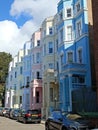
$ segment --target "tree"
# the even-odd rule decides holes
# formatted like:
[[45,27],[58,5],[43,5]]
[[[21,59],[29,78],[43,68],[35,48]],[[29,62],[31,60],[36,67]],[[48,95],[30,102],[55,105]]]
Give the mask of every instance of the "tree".
[[12,59],[12,55],[8,53],[4,52],[0,52],[0,83],[5,83],[6,78],[8,74],[8,71],[9,63]]
[[[4,88],[6,80],[8,73],[9,64],[12,59],[12,55],[8,53],[4,52],[0,52],[0,100],[4,99],[1,97],[5,95],[4,94],[5,86]],[[1,100],[1,102],[2,102],[2,101]]]

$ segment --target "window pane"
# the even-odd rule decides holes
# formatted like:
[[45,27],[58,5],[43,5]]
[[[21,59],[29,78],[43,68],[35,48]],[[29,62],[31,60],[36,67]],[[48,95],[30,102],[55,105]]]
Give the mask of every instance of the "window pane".
[[79,2],[76,6],[77,12],[81,11],[80,10],[80,4]]
[[67,29],[67,40],[72,40],[72,26],[68,26]]
[[68,52],[68,62],[73,62],[73,53],[72,52]]
[[80,20],[77,24],[77,35],[78,37],[81,36],[82,31],[82,27],[81,22]]
[[53,69],[53,63],[49,63],[49,68],[52,69]]
[[49,28],[49,33],[50,35],[54,33],[53,32],[52,27]]
[[67,17],[71,17],[72,15],[71,8],[67,9]]
[[37,53],[36,56],[36,62],[39,63],[40,63],[40,53]]
[[78,50],[78,59],[79,63],[82,63],[82,49]]
[[49,53],[53,53],[53,43],[51,42],[49,42]]
[[60,34],[60,42],[63,42],[63,29],[61,29]]

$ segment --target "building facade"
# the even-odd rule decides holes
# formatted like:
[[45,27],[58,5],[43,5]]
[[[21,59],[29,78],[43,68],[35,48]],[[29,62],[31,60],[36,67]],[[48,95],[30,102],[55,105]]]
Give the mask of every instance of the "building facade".
[[41,51],[42,53],[41,42],[41,29],[37,30],[39,31],[34,32],[31,38],[31,76],[30,91],[30,109],[41,109],[42,105],[42,56]]
[[44,118],[47,118],[52,110],[55,109],[56,105],[58,105],[58,98],[59,100],[58,96],[59,92],[57,91],[59,90],[57,77],[56,72],[57,74],[57,52],[56,48],[57,42],[57,34],[56,29],[57,25],[56,21],[57,23],[57,16],[53,17],[49,17],[44,20],[42,24],[42,35],[41,39],[42,45],[42,69],[43,85],[43,99],[42,114]]
[[67,111],[72,111],[73,109],[73,105],[77,104],[78,103],[75,99],[74,101],[73,98],[74,95],[72,94],[73,90],[75,90],[89,88],[91,87],[91,75],[90,56],[90,46],[89,23],[92,23],[90,17],[92,17],[91,13],[87,13],[91,11],[92,10],[88,10],[91,1],[87,0],[88,1],[82,0],[61,0],[58,4],[58,41],[59,47],[58,51],[59,55],[59,63],[60,91],[60,102],[61,100],[60,107],[61,109]]

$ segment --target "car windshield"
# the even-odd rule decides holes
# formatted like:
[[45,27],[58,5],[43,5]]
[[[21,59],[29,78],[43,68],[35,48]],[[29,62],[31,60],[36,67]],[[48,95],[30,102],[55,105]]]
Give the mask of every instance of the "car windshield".
[[62,113],[59,111],[54,111],[51,115],[51,117],[53,117],[57,119],[62,118]]

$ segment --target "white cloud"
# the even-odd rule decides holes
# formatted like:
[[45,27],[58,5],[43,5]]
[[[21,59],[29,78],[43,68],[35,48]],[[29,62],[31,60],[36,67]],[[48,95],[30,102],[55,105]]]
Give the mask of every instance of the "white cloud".
[[24,14],[24,16],[32,16],[32,20],[27,21],[23,26],[19,27],[17,26],[15,22],[9,21],[8,20],[2,21],[0,23],[0,51],[5,51],[10,53],[14,56],[16,55],[19,50],[19,49],[23,48],[23,44],[31,38],[31,34],[35,31],[40,27],[42,22],[46,17],[51,16],[55,14],[56,14],[57,6],[57,4],[59,0],[50,0],[52,1],[46,0],[14,0],[14,2],[11,6],[11,8],[10,12],[11,16],[16,17],[18,20],[18,17],[21,17],[21,14]]
[[0,51],[3,52],[3,51],[6,52],[11,53],[14,57],[20,49],[23,48],[23,44],[27,41],[30,40],[30,37],[32,33],[32,28],[36,30],[35,24],[34,26],[32,21],[30,21],[26,22],[21,28],[17,28],[19,27],[16,25],[17,24],[11,21],[5,20],[6,21],[1,21],[0,24]]
[[58,4],[59,0],[50,0],[52,1],[48,0],[15,0],[11,7],[10,15],[11,14],[13,16],[19,17],[22,13],[26,15],[29,15],[33,17],[34,18],[34,22],[39,24],[44,19],[47,17],[55,14],[57,9],[57,2]]

